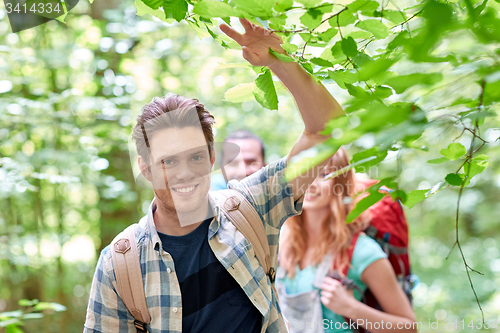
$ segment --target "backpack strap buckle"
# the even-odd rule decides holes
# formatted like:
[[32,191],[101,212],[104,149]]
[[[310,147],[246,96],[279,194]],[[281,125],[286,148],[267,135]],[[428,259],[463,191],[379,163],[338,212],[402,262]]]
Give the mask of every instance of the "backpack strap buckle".
[[147,324],[136,319],[134,322],[134,326],[136,327],[138,333],[142,333],[147,332]]
[[268,275],[271,283],[273,284],[275,282],[276,276],[276,271],[274,267],[271,267],[269,270]]

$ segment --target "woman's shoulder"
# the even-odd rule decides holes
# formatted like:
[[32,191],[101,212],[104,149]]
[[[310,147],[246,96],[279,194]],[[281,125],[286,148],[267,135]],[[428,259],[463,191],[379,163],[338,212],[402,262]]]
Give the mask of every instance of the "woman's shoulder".
[[371,264],[377,260],[388,257],[381,247],[375,240],[363,233],[359,235],[359,236],[354,249],[352,258],[351,263],[356,272],[359,277],[363,271]]

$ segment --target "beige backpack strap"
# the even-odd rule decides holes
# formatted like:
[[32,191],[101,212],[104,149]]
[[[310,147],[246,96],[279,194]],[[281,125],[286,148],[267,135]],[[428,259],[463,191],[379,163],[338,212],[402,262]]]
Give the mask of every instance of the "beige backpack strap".
[[147,332],[146,326],[150,323],[150,316],[147,307],[139,259],[139,254],[137,249],[137,245],[134,232],[135,224],[124,230],[120,235],[115,238],[111,245],[111,253],[117,285],[117,292],[127,308],[135,319],[134,324],[138,332]]
[[249,201],[239,192],[235,190],[228,189],[214,192],[216,195],[220,195],[224,197],[223,203],[220,207],[224,213],[235,226],[252,245],[257,258],[264,270],[269,277],[274,289],[274,282],[276,275],[275,267],[272,266],[271,261],[270,250],[266,230],[260,217]]

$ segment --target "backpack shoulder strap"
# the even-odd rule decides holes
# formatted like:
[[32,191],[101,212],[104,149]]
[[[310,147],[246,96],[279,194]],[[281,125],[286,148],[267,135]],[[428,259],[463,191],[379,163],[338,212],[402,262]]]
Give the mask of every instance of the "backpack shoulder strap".
[[126,229],[114,239],[111,245],[111,254],[117,285],[117,292],[127,308],[135,319],[134,324],[138,332],[147,332],[146,326],[150,323],[150,316],[147,307],[139,259],[139,255],[135,235],[135,224]]
[[213,192],[211,194],[219,197],[221,203],[220,207],[223,212],[235,226],[252,245],[256,256],[261,265],[273,284],[275,279],[276,273],[274,268],[271,263],[270,249],[265,228],[259,215],[251,204],[240,192],[230,189]]
[[352,235],[351,242],[349,247],[347,250],[348,259],[349,265],[347,265],[344,269],[344,274],[347,278],[349,267],[351,264],[354,251],[357,241],[361,232],[359,231]]

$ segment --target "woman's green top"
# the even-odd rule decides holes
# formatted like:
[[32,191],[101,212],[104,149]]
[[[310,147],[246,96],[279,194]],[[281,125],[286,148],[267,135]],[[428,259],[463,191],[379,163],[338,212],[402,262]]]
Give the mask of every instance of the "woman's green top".
[[[354,281],[357,286],[364,292],[367,288],[365,284],[361,281],[361,275],[366,268],[375,261],[383,258],[387,258],[387,256],[378,244],[372,238],[362,233],[358,238],[354,249],[351,263],[352,267],[349,269],[348,278]],[[317,269],[315,265],[306,266],[302,271],[297,265],[295,276],[291,279],[287,276],[282,279],[277,279],[277,282],[284,282],[287,294],[292,295],[310,291],[314,288],[312,285]],[[345,321],[344,317],[338,315],[327,308],[322,303],[323,318],[328,320],[327,326],[323,320],[324,327],[329,326],[324,331],[328,333],[339,332],[352,333],[352,330],[348,328],[346,324],[342,325]],[[356,290],[354,290],[354,296],[357,300],[361,300],[361,294]]]

